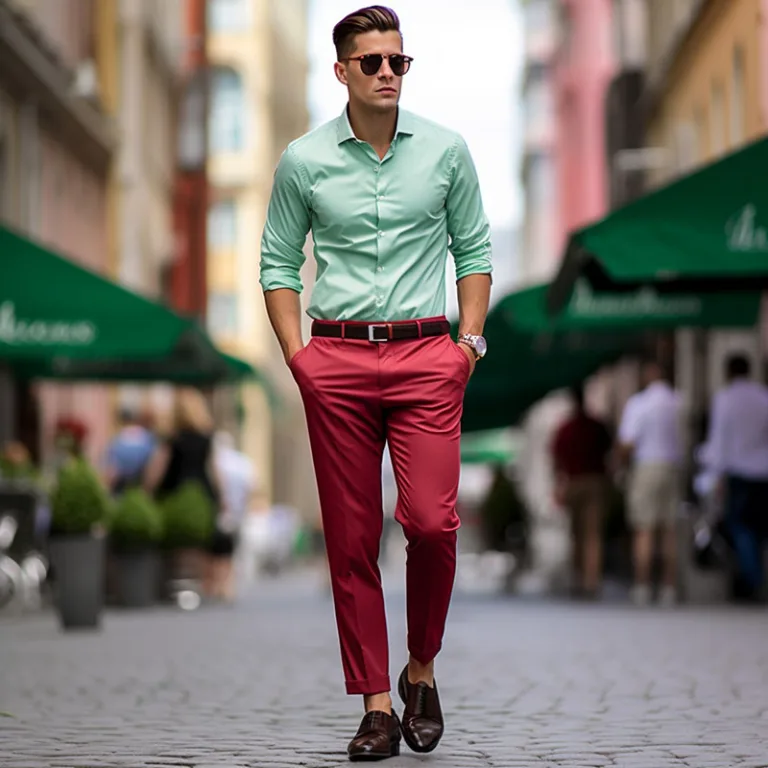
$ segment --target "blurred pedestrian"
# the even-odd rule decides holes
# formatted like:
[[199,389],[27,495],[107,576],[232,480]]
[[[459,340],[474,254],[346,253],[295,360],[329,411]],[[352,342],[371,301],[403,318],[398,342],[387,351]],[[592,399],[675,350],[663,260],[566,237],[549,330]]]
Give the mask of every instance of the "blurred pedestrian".
[[105,464],[104,479],[109,490],[115,495],[122,493],[126,488],[142,485],[144,478],[144,474],[156,447],[156,437],[140,423],[138,415],[131,409],[126,407],[121,410],[119,416],[120,428],[108,446]]
[[214,440],[214,460],[218,478],[220,478],[224,512],[217,517],[217,530],[211,551],[214,558],[212,563],[214,588],[218,595],[229,601],[233,600],[236,592],[233,563],[241,529],[256,483],[255,469],[250,458],[236,448],[233,436],[225,431],[217,431]]
[[661,535],[664,567],[660,603],[672,606],[676,601],[677,565],[677,519],[682,501],[682,478],[681,465],[683,454],[681,431],[681,402],[663,368],[656,360],[644,362],[642,370],[643,390],[630,397],[624,409],[619,430],[620,453],[624,464],[631,464],[628,487],[629,520],[633,533],[634,584],[632,597],[635,604],[644,605],[651,600],[651,571],[656,533]]
[[750,602],[759,600],[764,580],[763,563],[763,549],[768,533],[768,386],[750,379],[751,369],[749,358],[741,354],[734,354],[726,362],[726,387],[715,395],[712,405],[707,459],[708,467],[717,475],[718,495],[724,504],[726,527],[732,539],[737,558],[737,571],[733,594],[737,599]]
[[608,495],[607,461],[612,445],[612,438],[605,424],[590,414],[586,409],[583,388],[577,387],[572,390],[574,411],[556,431],[552,445],[552,454],[558,500],[568,509],[571,524],[573,561],[576,578],[574,596],[590,599],[598,596],[602,578],[603,526]]
[[158,496],[164,496],[173,492],[187,482],[198,482],[210,500],[214,516],[214,534],[208,546],[203,578],[203,592],[211,597],[226,597],[217,562],[220,556],[231,557],[234,547],[234,539],[220,532],[216,518],[227,511],[221,491],[222,484],[219,480],[213,454],[213,438],[214,422],[205,398],[199,391],[191,388],[183,388],[176,392],[171,430],[159,444],[148,466],[145,480],[147,488]]
[[[347,751],[352,760],[386,758],[399,752],[400,723],[392,711],[386,619],[378,560],[382,525],[382,451],[388,441],[400,491],[396,514],[408,541],[407,585],[409,661],[399,677],[398,691],[406,703],[401,732],[414,751],[433,751],[443,734],[443,718],[434,677],[434,659],[440,649],[455,575],[460,426],[465,387],[477,361],[487,350],[481,334],[490,297],[490,232],[475,170],[466,143],[455,133],[397,108],[403,78],[412,60],[403,53],[398,16],[388,8],[374,6],[351,13],[334,28],[336,78],[348,89],[349,102],[341,116],[289,145],[278,166],[262,242],[261,278],[269,315],[304,402],[316,471],[347,692],[363,695],[366,714]],[[311,229],[319,268],[309,310],[313,339],[304,347],[301,334],[300,276],[305,238]],[[460,311],[458,344],[451,339],[445,313],[445,270],[449,241],[456,265]]]

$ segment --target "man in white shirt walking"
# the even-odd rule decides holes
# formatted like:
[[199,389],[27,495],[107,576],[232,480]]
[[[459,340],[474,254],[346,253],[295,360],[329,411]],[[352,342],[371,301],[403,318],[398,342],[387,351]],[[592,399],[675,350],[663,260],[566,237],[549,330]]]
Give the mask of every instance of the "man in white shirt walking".
[[768,387],[750,379],[750,361],[744,356],[736,353],[726,361],[727,386],[715,395],[712,405],[709,440],[709,468],[718,475],[720,494],[725,504],[726,523],[732,537],[738,560],[738,570],[735,588],[735,597],[749,601],[757,600],[763,583],[762,548],[768,528]]
[[650,582],[654,535],[658,531],[662,533],[664,569],[660,602],[671,605],[676,601],[676,575],[677,553],[676,520],[681,501],[681,464],[683,453],[680,425],[680,399],[667,379],[659,362],[652,361],[643,364],[644,389],[631,397],[626,404],[619,430],[620,449],[625,463],[632,463],[628,489],[629,522],[633,530],[633,551],[634,577],[633,600],[638,604],[648,604],[651,596]]

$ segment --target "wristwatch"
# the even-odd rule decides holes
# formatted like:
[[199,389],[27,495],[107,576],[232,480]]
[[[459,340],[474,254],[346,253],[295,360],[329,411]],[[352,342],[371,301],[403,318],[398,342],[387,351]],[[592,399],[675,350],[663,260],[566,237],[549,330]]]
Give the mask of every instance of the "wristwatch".
[[484,337],[480,335],[462,334],[458,338],[458,342],[467,345],[473,350],[476,359],[481,359],[487,354],[487,343]]

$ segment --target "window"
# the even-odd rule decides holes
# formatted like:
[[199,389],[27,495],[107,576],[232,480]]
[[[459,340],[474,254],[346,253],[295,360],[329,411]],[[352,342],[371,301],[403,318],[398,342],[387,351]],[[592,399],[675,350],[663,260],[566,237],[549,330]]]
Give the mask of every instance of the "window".
[[714,158],[718,157],[726,150],[725,121],[725,111],[723,86],[719,83],[714,83],[712,87],[711,126],[711,144],[712,154]]
[[675,140],[677,164],[677,171],[680,176],[690,172],[696,164],[696,159],[695,155],[696,147],[695,127],[691,121],[677,123],[675,126]]
[[208,0],[208,27],[211,32],[222,32],[243,30],[248,24],[248,0]]
[[734,49],[733,58],[732,87],[730,118],[730,140],[731,148],[736,148],[743,143],[745,136],[744,114],[745,108],[745,66],[743,49],[738,46]]
[[696,164],[703,163],[707,156],[706,133],[706,118],[704,109],[699,106],[694,110],[695,151]]
[[209,249],[229,249],[234,248],[237,235],[237,212],[235,200],[221,200],[212,205],[209,210],[207,225],[207,241]]
[[213,335],[226,335],[236,333],[238,326],[238,303],[236,294],[229,292],[210,292],[208,298],[207,324],[210,331]]
[[243,149],[245,132],[245,100],[242,79],[238,73],[228,68],[217,68],[212,71],[210,118],[210,146],[212,152],[235,152]]

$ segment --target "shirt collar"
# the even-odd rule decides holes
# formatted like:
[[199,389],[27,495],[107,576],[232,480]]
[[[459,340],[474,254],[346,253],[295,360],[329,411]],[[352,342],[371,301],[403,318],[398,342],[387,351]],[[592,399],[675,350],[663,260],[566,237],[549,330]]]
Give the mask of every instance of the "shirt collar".
[[[337,120],[337,140],[339,144],[356,138],[350,123],[348,113],[348,106],[346,106]],[[396,138],[399,135],[412,135],[414,132],[414,122],[411,114],[398,107],[398,114],[395,133]]]

